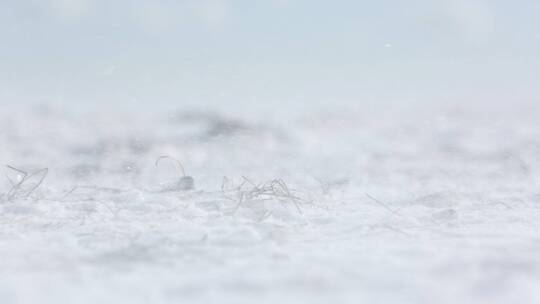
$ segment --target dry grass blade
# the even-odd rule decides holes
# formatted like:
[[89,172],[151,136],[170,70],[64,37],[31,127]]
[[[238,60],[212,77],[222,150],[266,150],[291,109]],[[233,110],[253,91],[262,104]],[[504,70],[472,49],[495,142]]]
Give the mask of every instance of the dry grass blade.
[[391,213],[395,215],[399,215],[398,211],[394,210],[388,206],[388,205],[384,203],[372,196],[366,193],[365,192],[366,197],[367,197],[382,207],[387,210]]
[[180,172],[181,176],[184,177],[186,176],[184,168],[181,162],[177,159],[167,155],[163,155],[163,156],[158,157],[155,163],[156,168],[162,160],[167,159],[173,161],[177,168]]
[[195,183],[193,177],[186,175],[183,165],[180,161],[170,156],[165,155],[161,156],[156,160],[155,165],[158,166],[160,162],[165,159],[172,160],[176,166],[177,170],[181,173],[179,178],[176,182],[167,185],[159,191],[163,192],[186,191],[195,189]]
[[30,174],[24,170],[18,169],[12,166],[5,166],[9,169],[21,175],[18,181],[14,181],[8,177],[8,179],[11,184],[11,188],[7,194],[7,199],[12,200],[21,198],[24,199],[28,198],[37,188],[39,188],[45,179],[48,173],[48,168],[41,169]]
[[7,168],[16,173],[17,175],[16,177],[17,181],[15,181],[11,178],[10,178],[9,174],[6,173],[6,177],[7,179],[10,183],[12,187],[18,183],[28,175],[28,173],[22,170],[16,168],[9,165],[6,165],[6,169]]

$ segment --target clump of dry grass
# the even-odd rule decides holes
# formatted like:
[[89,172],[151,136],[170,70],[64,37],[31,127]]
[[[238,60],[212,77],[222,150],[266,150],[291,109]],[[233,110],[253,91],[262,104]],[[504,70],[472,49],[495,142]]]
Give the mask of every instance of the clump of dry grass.
[[4,199],[8,201],[12,201],[18,199],[26,199],[38,188],[39,188],[45,179],[48,173],[48,168],[41,169],[34,172],[30,173],[21,169],[16,168],[12,166],[7,165],[6,167],[12,175],[14,174],[15,176],[10,177],[10,174],[6,174],[6,177],[9,182],[11,186],[10,190],[4,195]]
[[282,203],[292,203],[300,214],[302,212],[301,205],[307,203],[297,195],[295,191],[290,189],[282,179],[274,179],[257,184],[244,176],[243,175],[241,183],[237,183],[224,176],[221,188],[223,196],[227,199],[237,203],[234,209],[235,212],[244,204],[267,201],[276,201]]

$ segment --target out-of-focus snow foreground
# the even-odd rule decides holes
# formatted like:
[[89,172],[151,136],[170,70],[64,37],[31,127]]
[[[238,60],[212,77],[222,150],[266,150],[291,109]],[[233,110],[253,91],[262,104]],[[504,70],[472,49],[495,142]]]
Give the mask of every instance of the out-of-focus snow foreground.
[[[0,159],[3,167],[0,204],[0,304],[25,303],[536,303],[540,301],[540,132],[539,110],[530,108],[446,107],[437,108],[363,109],[348,111],[308,111],[273,117],[180,110],[157,115],[107,113],[75,114],[48,108],[0,113]],[[196,186],[191,190],[179,167],[175,159],[180,161]]]

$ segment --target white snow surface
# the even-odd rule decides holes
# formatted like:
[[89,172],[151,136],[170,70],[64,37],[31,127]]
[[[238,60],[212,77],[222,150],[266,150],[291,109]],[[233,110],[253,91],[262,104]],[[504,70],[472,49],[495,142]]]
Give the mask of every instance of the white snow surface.
[[[540,303],[540,111],[534,107],[476,107],[464,105],[365,109],[295,111],[286,115],[199,111],[180,109],[159,114],[107,112],[76,113],[48,107],[0,113],[0,162],[29,173],[48,167],[43,183],[38,185],[39,173],[29,178],[14,192],[23,175],[6,167],[0,190],[0,300],[1,304],[32,303],[448,303]],[[155,167],[155,160],[164,154],[178,159],[195,182],[195,189],[184,191],[175,186],[181,174],[171,159],[164,159]],[[256,195],[256,190],[272,184],[277,190],[269,195]]]

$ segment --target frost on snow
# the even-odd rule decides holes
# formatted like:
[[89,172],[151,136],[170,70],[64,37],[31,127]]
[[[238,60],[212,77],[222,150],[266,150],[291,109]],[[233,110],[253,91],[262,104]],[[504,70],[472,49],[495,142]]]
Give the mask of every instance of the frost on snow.
[[484,109],[473,111],[448,108],[306,112],[275,118],[182,111],[170,116],[108,113],[77,115],[55,110],[0,113],[0,161],[5,166],[0,199],[0,303],[442,303],[538,303],[540,299],[540,123],[537,111]]

